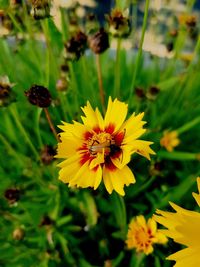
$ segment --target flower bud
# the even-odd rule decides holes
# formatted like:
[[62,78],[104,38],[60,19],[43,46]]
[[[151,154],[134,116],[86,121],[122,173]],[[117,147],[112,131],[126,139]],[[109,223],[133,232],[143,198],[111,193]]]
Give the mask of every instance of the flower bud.
[[13,234],[12,235],[14,240],[18,240],[18,241],[23,239],[25,234],[23,229],[21,228],[16,228],[13,232]]
[[0,107],[4,107],[7,106],[16,100],[16,96],[14,92],[11,89],[13,85],[13,84],[10,83],[8,77],[6,76],[2,76],[4,77],[0,77]]
[[32,0],[33,14],[34,20],[35,18],[37,20],[46,18],[50,17],[50,1],[48,0]]
[[11,188],[7,189],[4,193],[4,197],[8,200],[9,204],[13,204],[17,202],[20,198],[20,190],[15,188]]
[[109,41],[108,34],[102,27],[100,30],[93,35],[89,37],[89,45],[91,49],[95,54],[99,54],[104,52],[108,47],[109,49]]
[[32,85],[30,89],[27,91],[25,91],[25,95],[27,96],[29,102],[32,104],[42,108],[45,108],[50,106],[52,99],[50,93],[48,89],[42,86],[38,85]]
[[126,37],[130,34],[131,30],[131,27],[129,18],[123,15],[123,13],[118,9],[114,9],[111,14],[112,15],[108,15],[107,17],[109,25],[109,32],[115,37]]
[[44,163],[42,164],[49,165],[54,159],[54,157],[56,153],[56,151],[52,146],[48,145],[46,145],[46,147],[45,145],[41,151],[41,161]]
[[65,56],[67,60],[78,60],[84,53],[87,46],[87,36],[82,32],[80,31],[75,35],[66,43],[65,44],[65,48],[66,52]]

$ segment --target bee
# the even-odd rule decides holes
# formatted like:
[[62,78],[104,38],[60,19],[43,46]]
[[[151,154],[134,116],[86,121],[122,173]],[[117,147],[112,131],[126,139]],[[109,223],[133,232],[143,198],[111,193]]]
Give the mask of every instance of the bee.
[[[104,151],[106,155],[112,156],[122,151],[121,146],[122,145],[118,145],[112,140],[108,140],[102,143],[100,143],[96,140],[94,140],[94,141],[90,147],[89,146],[89,151],[91,155],[96,155],[98,153],[102,153]],[[124,129],[123,138],[121,139],[123,139],[125,135],[126,129]]]
[[109,154],[111,150],[110,148],[111,144],[111,141],[106,141],[102,143],[99,143],[96,139],[89,148],[89,151],[91,155],[96,155],[98,153],[102,153],[103,151],[104,150],[106,154]]

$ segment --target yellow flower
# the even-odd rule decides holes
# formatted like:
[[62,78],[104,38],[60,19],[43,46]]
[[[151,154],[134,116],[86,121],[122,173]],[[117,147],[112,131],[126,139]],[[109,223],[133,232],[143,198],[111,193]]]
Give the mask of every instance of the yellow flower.
[[165,147],[169,152],[172,152],[174,148],[175,147],[179,145],[180,141],[178,137],[178,133],[175,131],[170,131],[172,132],[165,131],[163,136],[160,141],[161,146]]
[[165,235],[157,231],[157,223],[151,217],[146,223],[144,216],[140,215],[133,219],[129,225],[129,229],[128,231],[126,243],[129,250],[130,249],[135,248],[137,252],[143,252],[147,255],[153,252],[153,244],[157,243],[161,244],[165,244],[167,241],[167,239]]
[[[183,245],[188,246],[180,251],[170,255],[167,259],[176,261],[175,267],[184,267],[188,266],[191,267],[195,267],[200,266],[200,259],[199,255],[200,247],[200,213],[198,212],[187,210],[180,207],[170,202],[170,204],[176,212],[176,213],[157,210],[156,212],[162,216],[154,215],[155,220],[169,229],[161,230],[161,231],[176,242]],[[198,177],[197,180],[199,194],[193,193],[193,197],[194,197],[199,207],[200,207],[200,177]]]
[[145,123],[142,119],[144,115],[143,112],[137,115],[133,114],[129,119],[125,121],[128,105],[115,99],[113,102],[109,97],[108,108],[104,120],[98,109],[93,110],[89,102],[82,109],[85,115],[81,117],[84,124],[75,121],[71,124],[63,122],[64,125],[59,126],[64,132],[60,133],[61,142],[58,144],[57,157],[66,159],[58,165],[62,168],[59,173],[59,179],[71,186],[77,186],[85,188],[90,187],[97,188],[103,179],[107,191],[111,194],[113,190],[117,191],[120,195],[124,195],[124,186],[136,182],[133,174],[127,165],[131,158],[131,154],[137,153],[149,159],[151,154],[155,153],[150,147],[151,142],[141,140],[137,140],[146,130],[142,128]]

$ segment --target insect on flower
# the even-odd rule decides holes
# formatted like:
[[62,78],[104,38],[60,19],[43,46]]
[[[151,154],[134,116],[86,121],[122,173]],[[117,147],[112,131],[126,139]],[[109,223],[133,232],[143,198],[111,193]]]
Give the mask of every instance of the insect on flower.
[[[94,140],[93,144],[89,146],[89,150],[91,154],[96,155],[98,153],[105,153],[105,155],[109,155],[111,156],[117,153],[121,153],[122,152],[121,145],[117,145],[114,140],[108,140],[103,143],[99,143],[99,141],[95,140]],[[124,130],[124,136],[125,134],[125,128]]]
[[92,187],[95,189],[100,185],[102,179],[109,194],[114,190],[121,195],[125,194],[124,189],[124,185],[129,185],[135,182],[135,177],[127,165],[131,158],[131,154],[136,153],[150,159],[150,155],[155,153],[150,147],[151,142],[140,140],[137,139],[146,131],[142,126],[146,123],[142,120],[144,112],[137,115],[133,114],[129,119],[125,121],[128,110],[128,105],[116,99],[113,101],[109,98],[107,111],[104,120],[98,109],[93,110],[89,102],[82,109],[85,115],[81,117],[83,124],[74,121],[73,124],[65,123],[59,126],[64,132],[60,133],[60,140],[56,157],[66,159],[58,165],[62,168],[59,173],[59,179],[71,186],[77,186],[85,188]]

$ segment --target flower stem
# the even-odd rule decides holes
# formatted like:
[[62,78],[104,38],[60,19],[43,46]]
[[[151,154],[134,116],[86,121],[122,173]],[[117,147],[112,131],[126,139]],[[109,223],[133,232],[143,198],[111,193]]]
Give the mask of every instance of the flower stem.
[[36,118],[36,132],[38,140],[39,146],[41,149],[43,145],[43,144],[40,132],[40,126],[39,128],[40,122],[40,118],[42,109],[37,108],[39,109],[37,109]]
[[100,60],[100,56],[98,53],[96,56],[96,61],[97,73],[98,77],[99,89],[100,98],[103,109],[105,109],[105,93],[103,87],[102,73],[101,68]]
[[196,125],[200,123],[200,117],[198,117],[189,122],[184,125],[176,130],[178,134],[181,134],[186,131],[190,129]]
[[8,152],[11,156],[15,157],[15,158],[18,162],[20,165],[20,166],[24,167],[25,163],[26,162],[22,159],[21,154],[19,157],[19,155],[12,147],[4,136],[0,134],[0,139],[2,143],[3,143],[6,148]]
[[50,114],[48,110],[48,108],[44,108],[44,111],[48,122],[51,130],[53,133],[57,141],[60,142],[59,138],[54,126],[52,121],[51,118]]
[[114,91],[114,95],[115,97],[119,97],[120,95],[120,54],[121,44],[121,40],[119,37],[117,41],[116,57],[115,72],[115,78]]
[[145,5],[145,9],[144,13],[142,29],[142,33],[139,46],[139,50],[137,55],[136,62],[134,70],[133,77],[131,84],[129,96],[129,104],[131,104],[132,100],[132,95],[134,90],[135,84],[136,79],[139,66],[141,61],[142,51],[142,50],[144,39],[147,23],[148,14],[149,6],[149,0],[146,0]]
[[172,160],[198,160],[200,159],[200,155],[197,153],[182,152],[178,151],[169,152],[167,151],[161,150],[157,152],[157,156],[160,158]]
[[10,107],[10,111],[13,118],[22,135],[23,135],[26,141],[29,145],[33,153],[37,159],[39,159],[39,155],[32,142],[23,126],[19,118],[19,115],[17,111],[16,106],[15,108],[12,104]]

